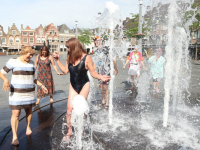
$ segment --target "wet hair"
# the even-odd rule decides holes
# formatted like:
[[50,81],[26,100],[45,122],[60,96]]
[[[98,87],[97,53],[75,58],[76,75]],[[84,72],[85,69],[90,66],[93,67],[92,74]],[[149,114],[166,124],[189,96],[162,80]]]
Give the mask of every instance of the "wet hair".
[[47,56],[51,55],[50,54],[50,52],[47,46],[43,46],[40,51],[40,56],[42,56],[42,51],[46,51],[47,52]]
[[81,45],[80,41],[76,38],[72,38],[67,41],[66,42],[66,47],[70,49],[69,53],[68,51],[67,61],[72,64],[76,63],[74,62],[81,58],[83,53],[86,54],[88,53],[83,49],[82,43]]
[[20,55],[26,55],[27,53],[31,53],[33,56],[35,54],[35,50],[31,48],[33,47],[31,46],[24,46],[21,48],[21,52]]

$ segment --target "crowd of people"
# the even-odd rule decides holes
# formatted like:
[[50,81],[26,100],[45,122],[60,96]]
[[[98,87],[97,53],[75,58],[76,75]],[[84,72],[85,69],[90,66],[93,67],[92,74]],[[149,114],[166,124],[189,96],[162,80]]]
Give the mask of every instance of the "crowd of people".
[[[116,76],[118,72],[116,60],[110,60],[109,55],[109,47],[104,45],[100,37],[95,37],[94,40],[95,49],[94,62],[92,59],[83,48],[82,45],[78,39],[74,38],[69,39],[66,43],[68,54],[64,65],[60,60],[60,56],[58,52],[54,52],[53,57],[51,54],[47,46],[43,46],[39,55],[37,55],[35,64],[31,59],[35,53],[31,46],[26,46],[22,47],[21,53],[20,57],[10,59],[1,70],[0,74],[0,78],[4,81],[3,88],[5,91],[9,91],[9,105],[12,111],[11,122],[11,126],[13,134],[12,145],[19,145],[17,134],[20,113],[22,108],[25,110],[27,123],[26,135],[30,135],[32,132],[30,125],[32,117],[32,107],[39,104],[42,97],[50,96],[50,103],[53,103],[53,96],[55,92],[53,77],[51,70],[51,64],[58,75],[70,74],[69,95],[68,93],[67,112],[66,118],[68,129],[68,133],[63,138],[64,141],[68,140],[72,134],[71,115],[73,107],[70,103],[74,96],[81,95],[87,100],[90,88],[90,82],[87,73],[88,70],[93,78],[98,79],[100,92],[101,90],[102,100],[99,106],[104,108],[106,110],[109,106],[109,92],[108,87],[110,79],[110,73],[111,67],[110,62],[113,61],[114,73]],[[139,84],[138,79],[140,76],[141,65],[145,69],[142,56],[137,47],[126,57],[127,60],[122,69],[125,69],[126,65],[129,64],[128,74],[131,78],[131,90],[133,90],[133,81],[135,75],[136,86]],[[159,83],[163,76],[163,68],[165,61],[164,57],[162,57],[162,49],[156,49],[156,54],[146,59],[151,65],[151,73],[153,80],[155,92],[159,92]],[[12,71],[12,75],[11,82],[4,76],[10,71]],[[37,86],[37,102],[35,96],[35,83]],[[37,77],[35,79],[35,72],[38,66]],[[57,65],[62,73],[57,70],[56,63]]]

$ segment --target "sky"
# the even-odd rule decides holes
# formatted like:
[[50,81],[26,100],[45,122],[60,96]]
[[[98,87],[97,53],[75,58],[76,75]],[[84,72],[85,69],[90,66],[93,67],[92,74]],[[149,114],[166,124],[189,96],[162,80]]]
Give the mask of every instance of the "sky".
[[[105,7],[105,3],[109,0],[0,0],[0,23],[3,27],[6,34],[8,30],[8,25],[10,28],[14,22],[19,30],[20,30],[22,23],[24,28],[28,25],[33,29],[37,28],[41,24],[45,26],[51,23],[53,23],[57,26],[64,23],[71,29],[75,28],[75,22],[77,19],[79,28],[93,28],[93,23],[99,12],[103,13]],[[139,12],[139,0],[113,0],[113,2],[120,7],[122,19],[124,20],[128,17],[132,17],[131,16],[130,12],[135,14]],[[143,14],[145,11],[146,7],[149,3],[150,0],[143,0],[144,5],[143,6]]]

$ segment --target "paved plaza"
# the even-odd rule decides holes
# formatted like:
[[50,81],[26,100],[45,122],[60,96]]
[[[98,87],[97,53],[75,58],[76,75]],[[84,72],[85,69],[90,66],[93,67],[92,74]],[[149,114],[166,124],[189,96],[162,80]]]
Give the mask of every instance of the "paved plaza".
[[[112,127],[107,126],[108,118],[108,111],[105,111],[97,106],[101,99],[101,95],[98,87],[97,80],[94,79],[95,87],[95,97],[91,99],[90,108],[90,112],[89,119],[90,117],[89,133],[86,132],[89,138],[84,140],[93,144],[93,149],[103,149],[120,150],[124,149],[128,150],[139,149],[164,149],[168,150],[185,149],[196,149],[196,146],[200,146],[200,137],[196,136],[190,129],[189,123],[187,130],[178,123],[174,126],[173,122],[173,113],[170,113],[169,125],[167,129],[162,127],[163,100],[164,94],[163,80],[160,85],[161,93],[155,95],[151,93],[151,100],[140,103],[135,99],[137,95],[137,90],[129,91],[130,85],[127,81],[128,75],[128,68],[121,70],[123,65],[121,61],[117,59],[117,64],[119,73],[116,77],[114,83],[114,96],[113,100],[114,106],[113,116],[114,118]],[[54,79],[56,92],[54,98],[55,102],[52,107],[49,104],[49,98],[47,97],[42,99],[40,108],[34,108],[33,118],[31,126],[33,131],[32,137],[25,137],[25,131],[26,123],[24,117],[25,116],[24,111],[20,116],[19,133],[18,131],[20,144],[18,149],[28,150],[33,149],[70,149],[67,144],[61,144],[61,140],[63,136],[63,125],[65,121],[66,106],[68,93],[69,81],[69,75],[58,76],[52,68],[52,71]],[[200,132],[199,119],[200,121],[199,115],[195,114],[199,109],[200,93],[199,95],[200,85],[200,62],[196,61],[191,61],[191,78],[189,90],[191,94],[190,101],[185,108],[186,111],[177,111],[176,118],[178,121],[183,116],[187,118],[193,126],[191,127],[198,133]],[[8,92],[4,92],[1,88],[0,93],[0,118],[1,122],[0,127],[0,149],[14,149],[11,145],[12,133],[10,130],[10,123],[11,111],[8,105]],[[168,139],[173,130],[178,130],[180,127],[183,131],[182,136],[185,137],[184,134],[188,134],[189,140],[185,138],[185,141],[192,141],[193,137],[195,139],[191,145],[183,143],[181,145],[181,134],[179,140],[173,139],[167,143],[165,140],[165,135]],[[7,56],[0,56],[0,68],[2,68],[9,58],[19,57],[12,55]],[[163,140],[155,138],[152,143],[153,131],[158,131],[154,133],[157,137],[161,137],[160,133],[163,133]],[[149,72],[149,65],[144,60],[147,72]],[[64,55],[60,57],[63,63],[66,59]],[[149,87],[152,88],[152,80],[149,79],[150,83]],[[3,83],[0,79],[0,86],[2,87]],[[10,79],[11,73],[6,76]],[[35,61],[35,56],[31,59]],[[95,142],[90,142],[91,138]],[[176,109],[182,109],[181,106]],[[68,131],[65,127],[65,133]],[[88,146],[90,150],[92,146]],[[141,126],[142,123],[145,126]],[[95,146],[97,142],[98,146]],[[196,112],[191,112],[195,110]],[[148,120],[149,117],[151,121]],[[155,142],[160,142],[159,144]]]

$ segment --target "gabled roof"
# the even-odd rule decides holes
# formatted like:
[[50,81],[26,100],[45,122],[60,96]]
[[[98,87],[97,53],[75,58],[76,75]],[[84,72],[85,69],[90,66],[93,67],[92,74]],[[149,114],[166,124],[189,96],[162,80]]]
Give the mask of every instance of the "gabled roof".
[[51,26],[56,26],[52,23],[48,25],[47,25],[45,29],[46,32],[50,27]]
[[31,29],[28,25],[25,29]]
[[65,24],[61,24],[63,25],[58,26],[59,30],[59,33],[66,33],[63,31],[67,30],[70,32],[68,33],[73,33],[69,27]]

